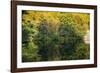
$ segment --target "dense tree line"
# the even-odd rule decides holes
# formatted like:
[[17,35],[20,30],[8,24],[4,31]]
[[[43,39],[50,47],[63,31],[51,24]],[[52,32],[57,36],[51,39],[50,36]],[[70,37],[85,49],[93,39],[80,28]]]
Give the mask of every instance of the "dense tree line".
[[89,49],[90,51],[89,45],[84,42],[83,38],[86,34],[86,33],[89,29],[89,14],[87,13],[76,13],[58,12],[51,12],[35,11],[23,10],[22,13],[22,61],[25,62],[42,61],[46,61],[63,60],[70,60],[85,59],[89,59]]

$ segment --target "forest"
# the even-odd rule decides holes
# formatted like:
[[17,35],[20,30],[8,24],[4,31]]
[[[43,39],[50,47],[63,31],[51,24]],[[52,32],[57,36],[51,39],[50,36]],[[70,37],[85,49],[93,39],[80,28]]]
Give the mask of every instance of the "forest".
[[22,62],[30,62],[47,61],[54,61],[71,60],[78,60],[89,59],[90,57],[90,45],[89,43],[85,43],[84,38],[84,37],[87,33],[88,30],[89,32],[90,26],[90,17],[89,13],[85,13],[71,12],[62,12],[44,11],[26,10],[22,10]]

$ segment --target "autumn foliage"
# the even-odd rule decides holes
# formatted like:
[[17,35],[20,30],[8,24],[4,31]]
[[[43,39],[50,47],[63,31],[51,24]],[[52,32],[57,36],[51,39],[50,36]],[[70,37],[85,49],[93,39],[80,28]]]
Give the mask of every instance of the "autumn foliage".
[[89,45],[84,42],[83,38],[86,34],[87,31],[89,31],[90,21],[89,23],[90,17],[89,19],[90,15],[87,13],[83,13],[61,12],[57,12],[41,11],[23,10],[22,13],[22,62],[27,62],[44,61],[51,61],[68,60],[76,60],[85,59],[89,59],[90,50]]

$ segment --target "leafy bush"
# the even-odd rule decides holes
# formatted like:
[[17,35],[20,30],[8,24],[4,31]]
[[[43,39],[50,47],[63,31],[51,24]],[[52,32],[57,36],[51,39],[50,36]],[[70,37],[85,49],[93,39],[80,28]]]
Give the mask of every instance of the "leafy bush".
[[86,34],[86,33],[89,29],[89,14],[87,13],[75,13],[55,12],[51,12],[33,11],[23,10],[22,15],[22,61],[25,62],[42,61],[46,61],[63,60],[70,60],[85,59],[89,59],[89,44],[85,44],[83,40],[83,38]]

